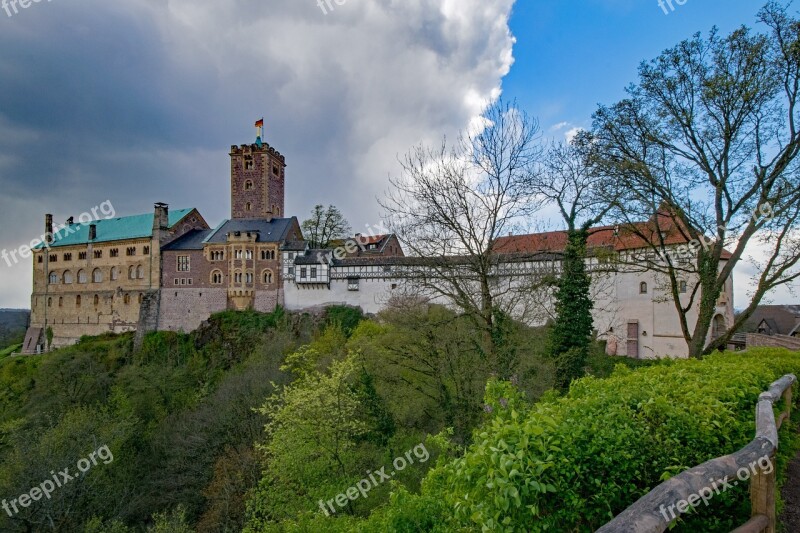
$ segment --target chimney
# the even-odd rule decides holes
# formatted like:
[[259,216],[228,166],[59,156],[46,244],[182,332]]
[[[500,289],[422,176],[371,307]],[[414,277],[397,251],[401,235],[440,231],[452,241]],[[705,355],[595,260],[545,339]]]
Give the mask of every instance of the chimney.
[[168,204],[160,202],[155,204],[154,209],[155,210],[154,217],[154,221],[153,230],[167,230],[169,227],[169,209]]
[[71,216],[67,219],[66,224],[69,226],[74,225],[74,217]]
[[94,241],[97,237],[97,225],[95,224],[90,224],[89,229],[89,241]]
[[45,214],[45,239],[47,244],[51,244],[54,240],[53,229],[53,214]]

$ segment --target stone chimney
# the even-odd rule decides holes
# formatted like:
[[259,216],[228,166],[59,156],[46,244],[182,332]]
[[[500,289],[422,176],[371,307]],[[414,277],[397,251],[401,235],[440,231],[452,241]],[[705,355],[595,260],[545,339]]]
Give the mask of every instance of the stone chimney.
[[53,214],[45,214],[45,240],[48,245],[54,241],[53,228]]
[[162,203],[160,202],[155,204],[154,209],[154,217],[153,230],[165,230],[169,229],[169,208],[168,204]]
[[97,237],[97,225],[95,224],[90,224],[89,229],[89,241],[94,241]]

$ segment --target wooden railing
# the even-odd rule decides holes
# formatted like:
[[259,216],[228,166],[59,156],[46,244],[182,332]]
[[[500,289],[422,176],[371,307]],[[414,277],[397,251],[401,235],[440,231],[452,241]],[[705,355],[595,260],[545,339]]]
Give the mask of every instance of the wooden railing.
[[[723,479],[731,485],[744,479],[750,478],[751,519],[732,533],[776,533],[775,492],[775,455],[779,445],[778,432],[783,422],[790,417],[792,402],[792,386],[798,381],[794,375],[786,375],[772,384],[769,389],[761,394],[756,409],[756,435],[753,441],[736,453],[717,458],[685,471],[661,484],[629,507],[610,522],[599,529],[596,533],[662,533],[668,528],[673,519],[692,508],[677,503],[699,504],[703,495],[716,495],[729,486],[723,484]],[[773,407],[783,396],[785,409],[776,419]],[[747,476],[740,475],[747,470]]]

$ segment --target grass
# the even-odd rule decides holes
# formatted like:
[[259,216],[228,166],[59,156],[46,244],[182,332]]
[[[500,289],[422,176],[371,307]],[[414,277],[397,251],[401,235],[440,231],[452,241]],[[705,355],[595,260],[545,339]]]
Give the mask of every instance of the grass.
[[22,348],[22,343],[18,343],[20,344],[15,344],[8,347],[4,349],[0,350],[0,360],[18,351]]

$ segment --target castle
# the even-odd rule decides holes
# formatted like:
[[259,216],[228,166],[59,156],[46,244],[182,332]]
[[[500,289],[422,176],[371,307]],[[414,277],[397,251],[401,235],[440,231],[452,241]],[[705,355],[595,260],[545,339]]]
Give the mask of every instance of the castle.
[[[230,147],[231,215],[212,229],[196,208],[172,210],[164,203],[155,203],[153,213],[77,224],[70,218],[65,229],[54,231],[52,215],[45,215],[45,242],[33,251],[33,290],[31,298],[31,320],[22,351],[29,354],[75,343],[81,336],[137,331],[139,335],[154,330],[193,331],[214,313],[230,309],[271,312],[279,305],[293,311],[335,305],[354,305],[371,314],[382,309],[404,280],[403,270],[419,263],[419,258],[406,258],[396,235],[360,235],[339,244],[337,250],[311,250],[303,236],[297,217],[286,217],[284,207],[286,162],[284,156],[261,140],[260,126],[255,144]],[[685,356],[687,351],[674,305],[653,272],[619,269],[593,275],[596,302],[594,316],[596,329],[615,354],[637,357]],[[500,238],[497,248],[505,253],[515,275],[553,266],[553,252],[563,249],[562,232]],[[594,243],[624,254],[642,247],[641,243],[601,229],[593,234]],[[733,321],[733,280],[728,280],[714,319],[715,332]]]

